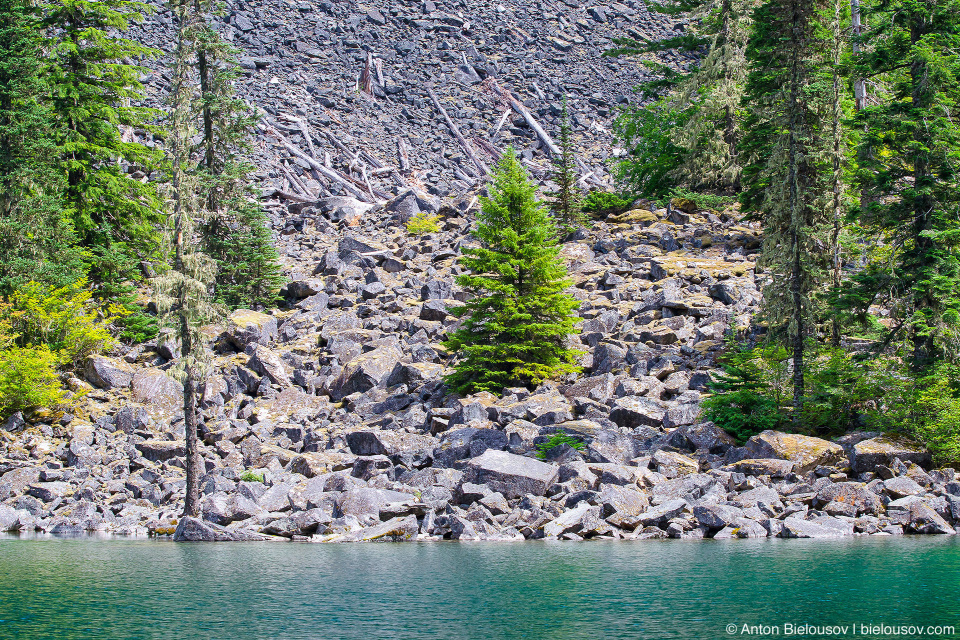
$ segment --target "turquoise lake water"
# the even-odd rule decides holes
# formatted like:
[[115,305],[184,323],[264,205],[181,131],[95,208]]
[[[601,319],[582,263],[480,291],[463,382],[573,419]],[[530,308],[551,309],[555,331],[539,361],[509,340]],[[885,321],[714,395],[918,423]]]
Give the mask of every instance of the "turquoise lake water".
[[[133,539],[0,539],[0,638],[113,639],[474,639],[859,638],[960,637],[960,536],[833,540],[784,540],[473,543],[393,543],[358,545],[325,545],[286,543],[189,544]],[[951,625],[958,633],[935,632],[927,627]],[[900,628],[912,625],[923,628],[923,635]]]

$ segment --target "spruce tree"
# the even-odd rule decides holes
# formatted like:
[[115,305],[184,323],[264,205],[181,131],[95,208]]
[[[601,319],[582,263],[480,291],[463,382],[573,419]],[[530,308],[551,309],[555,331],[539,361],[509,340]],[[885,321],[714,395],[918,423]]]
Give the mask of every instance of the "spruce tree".
[[474,295],[459,312],[465,316],[461,326],[443,345],[459,357],[447,381],[450,387],[461,394],[484,390],[499,394],[504,387],[516,384],[535,385],[547,379],[577,371],[575,359],[579,352],[565,346],[569,335],[577,332],[575,310],[580,304],[563,290],[570,284],[556,241],[556,228],[544,205],[536,200],[536,187],[510,147],[495,168],[489,188],[490,196],[483,198],[475,234],[481,246],[465,249],[459,263],[470,272],[457,278],[457,283]]
[[548,197],[552,198],[551,209],[560,231],[561,235],[565,235],[585,225],[587,219],[581,209],[581,195],[577,186],[578,176],[573,148],[572,131],[570,123],[566,96],[564,96],[562,106],[560,128],[558,139],[561,152],[557,157],[553,158],[554,168],[552,179],[558,186],[557,190],[546,193]]
[[890,97],[859,110],[856,121],[866,129],[858,150],[858,182],[865,196],[856,216],[861,224],[885,236],[890,250],[886,259],[859,273],[845,300],[865,314],[871,304],[889,304],[894,308],[896,320],[887,341],[903,336],[910,342],[912,367],[917,371],[929,370],[938,358],[956,356],[960,327],[960,189],[957,168],[960,164],[960,121],[957,114],[960,90],[960,0],[877,0],[862,3],[868,26],[864,34],[865,46],[857,76],[883,80]]
[[823,277],[830,194],[827,189],[831,173],[830,107],[832,103],[832,76],[824,73],[821,52],[831,48],[824,41],[824,0],[769,0],[755,11],[755,28],[746,53],[751,65],[743,101],[748,114],[745,124],[744,148],[756,159],[744,171],[744,192],[740,198],[745,207],[758,211],[765,226],[760,263],[771,277],[764,291],[763,311],[774,331],[783,333],[792,351],[794,406],[798,417],[803,403],[805,342],[814,330],[815,297]]
[[52,115],[43,100],[45,87],[41,79],[41,35],[38,9],[28,0],[0,0],[0,298],[9,296],[18,287],[32,280],[57,288],[73,284],[82,278],[83,267],[70,222],[64,217],[62,196],[64,184],[51,160],[57,153]]

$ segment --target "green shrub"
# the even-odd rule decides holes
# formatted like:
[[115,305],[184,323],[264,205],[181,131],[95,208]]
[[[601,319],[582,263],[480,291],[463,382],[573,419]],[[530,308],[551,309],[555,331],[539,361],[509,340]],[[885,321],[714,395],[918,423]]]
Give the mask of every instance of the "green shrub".
[[[45,345],[22,348],[14,345],[14,339],[9,318],[2,318],[0,322],[0,420],[13,413],[43,407],[54,407],[65,404],[66,399],[57,375],[58,356]],[[6,311],[0,305],[0,312]]]
[[125,312],[121,309],[111,306],[108,310],[111,315],[105,317],[92,300],[92,294],[86,287],[85,280],[66,287],[54,288],[35,282],[27,283],[13,294],[6,309],[17,346],[24,347],[46,345],[55,353],[63,364],[76,367],[89,355],[112,348],[117,343],[109,329],[110,323]]
[[585,444],[580,440],[559,431],[551,437],[548,441],[536,446],[538,450],[537,457],[542,460],[545,459],[548,451],[556,447],[566,444],[579,451],[585,449]]
[[615,215],[624,212],[630,208],[635,198],[628,194],[620,194],[601,191],[591,191],[584,198],[581,204],[581,211],[590,215],[601,216]]
[[657,203],[660,208],[666,207],[667,203],[677,199],[684,199],[689,200],[695,203],[697,209],[706,209],[721,210],[729,206],[736,204],[737,200],[736,196],[725,196],[708,193],[697,192],[682,188],[673,188],[668,194],[658,199]]
[[925,444],[932,454],[935,464],[943,466],[960,466],[960,367],[953,365],[941,365],[926,375],[916,376],[905,374],[889,378],[891,383],[877,400],[876,409],[867,416],[867,428],[903,434]]
[[781,348],[739,349],[725,356],[721,362],[723,371],[708,385],[715,394],[702,402],[703,417],[726,431],[741,444],[753,436],[765,430],[782,428],[787,419],[775,388],[770,381],[773,362],[784,359],[788,353]]
[[246,482],[256,482],[263,483],[265,480],[265,474],[262,472],[258,473],[253,471],[247,470],[240,474],[239,479]]
[[439,230],[440,215],[430,216],[423,212],[420,212],[413,216],[407,223],[407,230],[410,235],[418,236],[433,233],[437,233]]

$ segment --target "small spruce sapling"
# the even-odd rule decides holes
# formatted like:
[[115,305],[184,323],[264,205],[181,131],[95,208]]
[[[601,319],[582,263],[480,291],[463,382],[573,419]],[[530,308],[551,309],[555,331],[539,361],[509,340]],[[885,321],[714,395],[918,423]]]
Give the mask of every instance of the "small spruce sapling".
[[550,206],[561,235],[566,235],[587,224],[587,219],[581,208],[581,195],[576,184],[578,179],[573,148],[572,134],[566,97],[563,98],[559,138],[560,154],[553,158],[554,168],[552,179],[558,186],[557,190],[545,194],[552,199]]

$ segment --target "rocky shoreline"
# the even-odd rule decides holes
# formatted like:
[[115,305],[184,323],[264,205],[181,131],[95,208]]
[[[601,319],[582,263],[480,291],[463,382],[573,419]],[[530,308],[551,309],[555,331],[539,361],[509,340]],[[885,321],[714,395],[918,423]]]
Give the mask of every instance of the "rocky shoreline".
[[[294,540],[324,542],[391,540],[466,540],[820,537],[956,532],[960,521],[960,483],[953,469],[930,470],[930,455],[910,442],[874,433],[852,433],[835,442],[767,431],[740,447],[722,430],[700,419],[699,403],[729,325],[747,327],[760,295],[752,257],[759,231],[730,212],[639,209],[596,223],[563,245],[582,321],[583,375],[529,389],[505,389],[503,395],[448,396],[441,378],[451,362],[439,342],[458,321],[449,311],[466,298],[454,283],[457,256],[469,237],[475,199],[442,202],[410,190],[377,207],[337,196],[289,208],[278,240],[289,277],[285,309],[268,314],[242,310],[206,330],[215,368],[202,399],[202,519],[180,519],[184,481],[181,386],[166,373],[179,355],[168,338],[94,359],[68,385],[80,395],[71,415],[14,416],[0,432],[0,531],[174,536],[178,540]],[[442,216],[440,233],[408,237],[401,222],[413,206]],[[537,447],[561,431],[584,442],[582,451],[561,444],[537,459]]]

